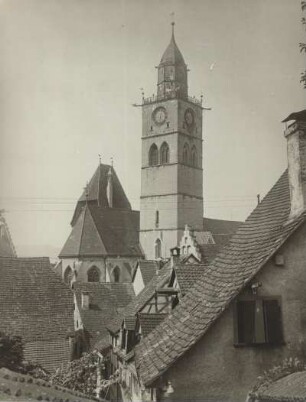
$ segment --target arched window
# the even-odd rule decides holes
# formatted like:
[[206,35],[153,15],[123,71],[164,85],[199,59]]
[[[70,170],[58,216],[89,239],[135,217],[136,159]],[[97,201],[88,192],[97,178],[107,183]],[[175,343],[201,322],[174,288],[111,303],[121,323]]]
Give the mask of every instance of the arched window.
[[188,164],[189,162],[189,146],[186,142],[183,148],[183,162],[184,164]]
[[156,239],[155,244],[155,259],[157,259],[161,258],[161,241],[160,239]]
[[160,162],[161,164],[165,164],[169,163],[169,147],[167,143],[165,142],[164,142],[161,147],[160,152]]
[[67,285],[71,285],[71,282],[73,278],[73,271],[71,267],[69,266],[68,266],[65,271],[64,274],[64,281]]
[[191,254],[191,246],[187,246],[187,253],[188,255]]
[[100,280],[100,271],[96,266],[92,266],[88,271],[87,274],[88,282],[99,282]]
[[120,282],[120,276],[121,272],[119,267],[117,265],[113,270],[112,272],[113,282],[117,283]]
[[150,148],[149,155],[149,165],[152,166],[156,166],[158,163],[158,149],[156,145],[157,144],[152,144]]
[[197,167],[197,153],[196,148],[197,147],[193,146],[191,152],[191,162],[192,166]]

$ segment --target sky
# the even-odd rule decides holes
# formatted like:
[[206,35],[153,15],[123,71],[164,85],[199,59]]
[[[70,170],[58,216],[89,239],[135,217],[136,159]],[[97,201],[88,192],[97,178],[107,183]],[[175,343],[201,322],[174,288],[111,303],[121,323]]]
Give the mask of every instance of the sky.
[[100,153],[104,164],[114,160],[114,166],[133,208],[139,210],[141,141],[141,110],[131,105],[141,101],[141,87],[147,97],[156,92],[157,72],[155,68],[170,40],[172,16],[174,12],[176,41],[189,68],[189,94],[198,97],[203,94],[206,107],[211,107],[212,111],[204,111],[203,135],[204,181],[204,211],[206,216],[223,219],[244,220],[256,205],[258,193],[263,197],[286,168],[286,143],[281,122],[289,113],[305,108],[305,92],[298,81],[305,65],[305,57],[300,54],[298,45],[304,38],[305,33],[300,22],[302,14],[299,0],[24,0],[0,0],[0,209],[3,208],[18,255],[56,255],[69,235],[71,219],[76,202],[97,167]]

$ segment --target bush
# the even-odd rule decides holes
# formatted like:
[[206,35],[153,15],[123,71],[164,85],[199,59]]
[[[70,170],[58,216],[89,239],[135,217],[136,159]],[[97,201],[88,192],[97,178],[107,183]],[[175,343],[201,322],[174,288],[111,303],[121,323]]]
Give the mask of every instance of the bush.
[[0,331],[0,368],[5,367],[9,369],[14,371],[18,371],[22,365],[23,357],[23,344],[21,338],[16,336],[11,336],[7,335]]
[[280,365],[276,366],[271,369],[264,372],[263,375],[258,378],[258,382],[252,389],[251,393],[256,393],[261,387],[261,389],[276,381],[281,378],[293,373],[306,370],[306,365],[302,362],[296,358],[288,358],[283,361]]

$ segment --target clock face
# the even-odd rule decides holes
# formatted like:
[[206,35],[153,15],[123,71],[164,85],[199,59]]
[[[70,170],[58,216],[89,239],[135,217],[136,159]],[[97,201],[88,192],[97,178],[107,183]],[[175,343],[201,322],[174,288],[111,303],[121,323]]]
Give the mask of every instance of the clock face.
[[185,121],[188,127],[191,127],[193,125],[194,121],[194,114],[192,110],[191,109],[187,109],[185,112]]
[[166,119],[167,115],[166,110],[164,107],[158,107],[158,108],[154,110],[153,115],[153,119],[156,124],[160,125],[164,123]]

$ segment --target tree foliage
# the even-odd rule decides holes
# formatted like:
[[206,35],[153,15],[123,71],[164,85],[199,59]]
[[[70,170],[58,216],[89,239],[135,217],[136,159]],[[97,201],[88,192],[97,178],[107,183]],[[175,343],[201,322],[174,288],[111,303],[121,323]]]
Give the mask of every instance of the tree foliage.
[[0,331],[0,368],[5,367],[13,371],[17,371],[21,368],[23,360],[23,344],[21,338],[16,336],[11,336],[7,335]]
[[49,375],[40,365],[24,360],[23,343],[21,337],[8,335],[0,331],[0,368],[4,367],[10,370],[24,374],[29,374],[36,378],[47,380]]
[[283,361],[280,365],[276,366],[271,369],[264,372],[262,376],[258,377],[258,381],[250,393],[254,393],[261,389],[261,390],[266,387],[270,384],[284,377],[293,373],[302,371],[306,370],[306,366],[304,362],[302,362],[296,358],[288,358]]
[[65,367],[59,368],[51,378],[52,383],[66,387],[73,390],[80,391],[87,394],[87,395],[96,396],[98,373],[98,369],[101,376],[104,369],[104,364],[100,356],[96,353],[91,353],[89,354],[85,354],[79,359],[69,362]]

